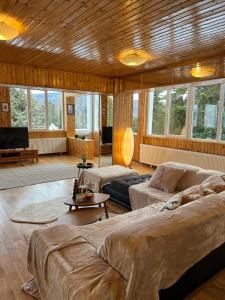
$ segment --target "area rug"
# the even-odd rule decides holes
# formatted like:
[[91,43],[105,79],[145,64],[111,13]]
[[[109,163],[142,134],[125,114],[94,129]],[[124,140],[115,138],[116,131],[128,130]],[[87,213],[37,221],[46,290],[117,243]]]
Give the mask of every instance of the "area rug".
[[27,165],[9,168],[0,168],[0,190],[32,185],[37,184],[67,179],[73,178],[78,176],[78,170],[75,165],[70,164],[66,163],[52,163],[48,164]]
[[[21,223],[40,224],[45,224],[50,223],[55,221],[63,214],[68,211],[68,206],[65,205],[62,196],[61,198],[57,198],[49,201],[41,202],[37,203],[29,204],[19,209],[12,214],[10,219],[15,222]],[[108,206],[109,213],[109,217],[112,217],[119,214],[113,210],[111,210],[111,205]],[[105,214],[103,211],[103,218],[105,218]]]
[[15,222],[22,223],[41,224],[45,224],[53,222],[57,220],[61,215],[67,211],[68,211],[68,206],[64,205],[63,198],[57,198],[52,200],[38,203],[29,204],[19,209],[13,213],[10,219]]

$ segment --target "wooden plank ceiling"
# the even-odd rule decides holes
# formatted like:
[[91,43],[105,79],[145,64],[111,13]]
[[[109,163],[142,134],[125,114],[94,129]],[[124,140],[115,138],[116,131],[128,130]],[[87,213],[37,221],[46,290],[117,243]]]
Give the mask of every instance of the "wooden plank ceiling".
[[[75,0],[38,0],[0,0],[0,12],[15,18],[22,23],[24,28],[17,38],[8,42],[0,41],[0,62],[29,65],[45,68],[86,73],[112,77],[120,77],[137,73],[148,70],[155,70],[165,68],[169,65],[189,64],[206,58],[217,57],[223,57],[225,48],[225,0],[205,0],[201,1],[193,0],[151,0]],[[151,60],[139,67],[128,67],[121,64],[118,60],[118,54],[127,49],[141,49],[153,56]]]

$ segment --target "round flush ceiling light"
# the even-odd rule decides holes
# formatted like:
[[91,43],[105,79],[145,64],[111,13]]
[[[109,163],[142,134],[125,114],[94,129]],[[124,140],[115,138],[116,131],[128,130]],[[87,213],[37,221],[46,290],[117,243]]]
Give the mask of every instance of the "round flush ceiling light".
[[142,51],[138,50],[137,51],[133,50],[128,50],[130,51],[125,51],[120,54],[119,57],[119,61],[123,64],[129,66],[139,66],[143,64],[149,59],[149,55],[146,53]]
[[215,73],[215,68],[210,66],[200,66],[199,62],[198,64],[197,62],[196,67],[195,67],[191,69],[191,75],[194,77],[200,78],[209,77],[213,76]]
[[13,26],[8,24],[5,22],[0,22],[0,40],[9,40],[13,39],[17,36],[18,36],[19,33],[16,27]]

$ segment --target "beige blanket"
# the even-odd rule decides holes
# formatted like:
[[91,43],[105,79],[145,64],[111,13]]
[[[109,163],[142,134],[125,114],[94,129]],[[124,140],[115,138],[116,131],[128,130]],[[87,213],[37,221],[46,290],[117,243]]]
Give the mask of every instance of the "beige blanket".
[[127,283],[126,294],[125,300],[154,300],[159,299],[159,290],[167,288],[174,284],[187,270],[213,250],[225,242],[225,199],[224,195],[210,195],[183,206],[173,211],[167,211],[134,223],[128,227],[112,232],[105,240],[98,251],[101,257],[123,276]]
[[[23,289],[27,292],[38,298],[38,294],[36,290],[36,282],[42,300],[48,300],[99,299],[100,295],[104,295],[104,299],[124,299],[125,287],[125,282],[121,275],[100,258],[97,254],[97,249],[103,241],[106,236],[116,229],[121,228],[141,219],[158,213],[159,209],[163,203],[149,207],[122,215],[117,216],[111,219],[85,226],[75,226],[63,225],[34,231],[31,237],[28,254],[28,269],[35,279],[24,285]],[[120,294],[122,298],[115,298]]]
[[87,184],[91,183],[93,186],[96,192],[100,192],[105,184],[111,183],[112,180],[118,179],[134,175],[139,175],[137,172],[132,169],[131,169],[117,165],[113,165],[113,166],[102,167],[100,168],[96,168],[85,170],[81,173],[81,175],[79,179],[79,183],[80,185]]

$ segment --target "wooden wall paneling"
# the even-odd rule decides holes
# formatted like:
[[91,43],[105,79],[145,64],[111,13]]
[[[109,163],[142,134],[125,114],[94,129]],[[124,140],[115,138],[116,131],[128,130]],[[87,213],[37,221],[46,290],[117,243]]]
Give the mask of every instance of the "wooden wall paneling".
[[112,92],[113,88],[113,81],[105,77],[96,76],[92,75],[75,73],[55,70],[47,69],[42,69],[37,67],[20,65],[0,63],[0,83],[3,84],[20,85],[24,86],[41,87],[45,87],[59,89],[71,90],[90,91],[102,93]]
[[101,95],[101,124],[102,128],[103,126],[107,126],[107,95]]
[[67,137],[74,137],[75,135],[75,115],[67,115],[67,105],[69,104],[73,104],[73,106],[75,102],[74,102],[75,100],[73,96],[68,96],[70,97],[66,97],[65,103],[64,116],[66,133]]
[[147,119],[147,107],[148,93],[146,92],[141,92],[139,93],[138,116],[138,127],[137,134],[134,135],[135,144],[134,149],[134,153],[133,160],[138,161],[140,160],[140,144],[143,143],[143,140],[146,133]]
[[93,132],[92,137],[92,138],[94,141],[94,156],[97,157],[100,155],[100,137],[99,132]]
[[71,155],[80,156],[84,154],[85,154],[87,158],[92,158],[95,156],[94,153],[94,140],[86,139],[85,140],[77,139],[73,137],[69,137],[68,140],[68,153]]
[[114,95],[114,106],[113,127],[113,164],[117,164],[124,165],[124,163],[122,153],[122,149],[124,134],[127,127],[132,127],[132,93],[118,93]]
[[172,148],[191,151],[219,155],[225,155],[225,144],[223,143],[219,143],[215,142],[190,140],[176,138],[162,137],[144,136],[143,141],[144,144],[156,145],[157,146]]
[[[10,103],[10,99],[9,88],[7,87],[0,87],[0,127],[10,127],[11,125],[11,120]],[[2,103],[8,103],[9,107],[9,111],[7,112],[3,112],[2,109]]]
[[66,131],[62,130],[60,131],[30,131],[29,133],[29,137],[30,139],[47,138],[57,138],[66,137]]

